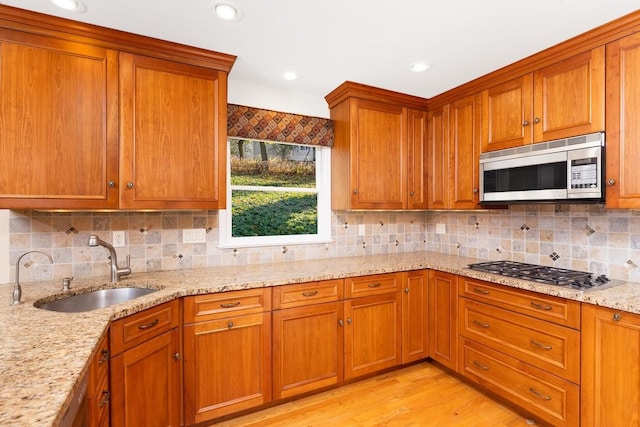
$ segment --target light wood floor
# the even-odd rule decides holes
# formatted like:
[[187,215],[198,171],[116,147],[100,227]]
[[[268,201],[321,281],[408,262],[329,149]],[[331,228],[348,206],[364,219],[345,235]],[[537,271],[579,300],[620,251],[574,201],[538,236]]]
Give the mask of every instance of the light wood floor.
[[348,385],[214,425],[221,427],[252,426],[320,427],[331,426],[398,426],[415,427],[436,426],[440,427],[459,426],[479,427],[498,426],[508,427],[527,426],[526,419],[489,398],[428,362],[418,364]]

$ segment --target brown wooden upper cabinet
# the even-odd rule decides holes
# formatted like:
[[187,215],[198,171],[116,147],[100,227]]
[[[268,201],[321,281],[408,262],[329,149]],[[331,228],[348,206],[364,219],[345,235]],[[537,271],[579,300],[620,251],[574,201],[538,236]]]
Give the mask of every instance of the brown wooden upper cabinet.
[[225,207],[226,181],[226,96],[227,74],[233,64],[235,57],[0,5],[0,124],[0,208],[19,209],[214,209]]
[[606,207],[636,209],[640,208],[640,170],[637,163],[640,158],[640,145],[638,141],[640,137],[640,123],[638,119],[640,115],[640,34],[636,33],[608,44],[606,48],[607,60],[607,77],[606,90],[607,96],[606,131]]
[[426,99],[384,90],[351,82],[345,82],[325,97],[329,105],[331,118],[334,122],[335,130],[334,145],[332,149],[332,208],[336,210],[345,209],[414,209],[426,207],[426,179],[424,139],[426,135]]
[[482,91],[482,152],[490,151],[580,135],[604,130],[605,104],[604,96],[605,80],[605,48],[601,46],[488,89]]

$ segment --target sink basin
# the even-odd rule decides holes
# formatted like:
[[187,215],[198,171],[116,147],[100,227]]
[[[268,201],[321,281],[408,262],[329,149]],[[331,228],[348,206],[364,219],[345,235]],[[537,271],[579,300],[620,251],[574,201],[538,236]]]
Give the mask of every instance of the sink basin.
[[38,308],[52,311],[72,313],[83,312],[104,308],[112,305],[128,301],[141,296],[157,291],[156,289],[131,287],[118,288],[102,289],[71,296],[40,304],[33,304]]

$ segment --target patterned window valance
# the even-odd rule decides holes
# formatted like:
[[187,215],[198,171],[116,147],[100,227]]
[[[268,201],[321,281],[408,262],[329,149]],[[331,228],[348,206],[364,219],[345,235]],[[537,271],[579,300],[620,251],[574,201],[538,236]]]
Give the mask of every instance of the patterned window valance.
[[233,137],[311,145],[332,146],[334,133],[333,122],[328,119],[279,112],[231,104],[228,104],[228,121],[227,126],[228,136]]

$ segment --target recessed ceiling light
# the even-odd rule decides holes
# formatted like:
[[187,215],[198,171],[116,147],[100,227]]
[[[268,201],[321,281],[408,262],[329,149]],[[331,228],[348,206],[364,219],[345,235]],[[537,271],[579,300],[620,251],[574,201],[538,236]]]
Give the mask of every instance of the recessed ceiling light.
[[242,13],[240,9],[230,1],[221,0],[219,1],[214,1],[211,5],[212,9],[220,19],[227,21],[239,21],[242,17]]
[[291,81],[296,80],[300,77],[299,76],[295,71],[285,71],[283,74],[283,79]]
[[418,61],[411,64],[410,63],[409,69],[414,72],[421,72],[429,70],[432,66],[430,64],[424,61]]
[[86,5],[79,0],[51,0],[55,5],[63,9],[74,12],[79,13],[86,12]]

